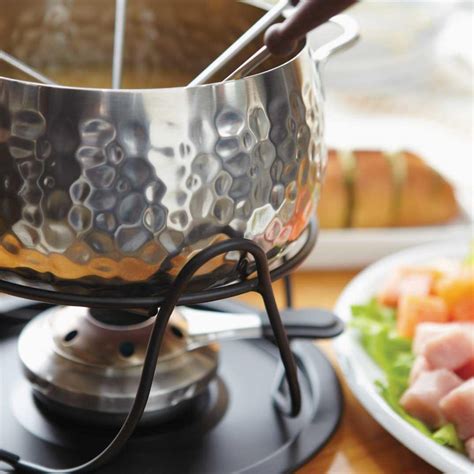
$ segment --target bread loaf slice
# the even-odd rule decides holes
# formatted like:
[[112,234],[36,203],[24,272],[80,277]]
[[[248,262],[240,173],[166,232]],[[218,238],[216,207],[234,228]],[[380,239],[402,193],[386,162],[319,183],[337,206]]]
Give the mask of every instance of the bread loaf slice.
[[346,182],[346,172],[343,168],[342,162],[338,157],[336,151],[330,149],[324,181],[320,198],[318,205],[318,212],[321,225],[326,228],[341,228],[347,225],[349,207],[349,186]]
[[387,227],[424,226],[445,223],[459,215],[459,207],[452,187],[448,181],[415,154],[407,151],[389,153],[373,150],[337,151],[332,149],[329,153],[328,165],[318,208],[318,217],[322,228],[368,227]]
[[452,185],[436,171],[430,167],[419,157],[412,153],[404,152],[406,170],[400,193],[400,201],[393,225],[400,226],[420,226],[444,223],[459,215],[459,208]]

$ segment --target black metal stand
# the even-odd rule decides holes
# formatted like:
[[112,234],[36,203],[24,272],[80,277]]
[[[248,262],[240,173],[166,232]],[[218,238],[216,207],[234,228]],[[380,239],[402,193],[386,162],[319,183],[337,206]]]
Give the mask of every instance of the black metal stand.
[[[119,432],[106,448],[92,460],[80,466],[58,471],[53,470],[25,461],[10,453],[0,450],[0,460],[25,471],[34,472],[84,472],[94,470],[106,463],[118,454],[129,439],[137,426],[143,414],[152,384],[160,349],[168,322],[175,307],[179,304],[193,304],[226,298],[250,291],[258,292],[262,297],[284,368],[289,391],[290,401],[281,395],[274,398],[275,403],[281,412],[293,417],[299,414],[301,407],[301,396],[297,373],[297,368],[272,290],[272,280],[285,275],[305,258],[314,245],[316,238],[316,226],[314,221],[309,228],[307,241],[298,254],[285,262],[276,270],[270,272],[265,252],[255,242],[244,239],[230,239],[213,245],[203,250],[189,261],[181,270],[164,298],[114,298],[71,295],[32,288],[0,281],[0,291],[48,302],[102,308],[147,308],[150,315],[157,315],[149,340],[141,377],[135,400],[129,413]],[[187,286],[197,271],[210,260],[220,255],[235,251],[253,257],[257,277],[247,280],[243,275],[242,281],[219,288],[212,289],[193,294],[185,293]]]
[[[143,297],[125,297],[85,295],[55,291],[31,287],[0,279],[0,292],[47,303],[59,305],[77,306],[107,309],[122,309],[155,308],[162,305],[167,297],[173,289],[169,289],[165,295],[159,295]],[[250,278],[249,275],[255,271],[255,265],[242,265],[240,280],[228,285],[215,287],[194,292],[187,292],[179,295],[177,305],[193,305],[217,300],[231,298],[249,292],[255,291],[259,292],[259,282],[258,277]],[[270,272],[271,281],[275,281],[289,274],[303,262],[312,250],[316,242],[318,231],[316,220],[312,220],[306,230],[305,241],[303,245],[295,255],[283,258],[283,263]],[[245,246],[253,241],[241,238],[234,238],[215,244],[199,253],[196,257],[205,256],[206,252],[232,241],[235,249],[243,253],[242,263],[246,260],[245,253]],[[226,252],[222,249],[217,255]]]
[[288,308],[292,308],[293,307],[292,286],[291,275],[286,275],[283,279],[285,298],[286,307]]

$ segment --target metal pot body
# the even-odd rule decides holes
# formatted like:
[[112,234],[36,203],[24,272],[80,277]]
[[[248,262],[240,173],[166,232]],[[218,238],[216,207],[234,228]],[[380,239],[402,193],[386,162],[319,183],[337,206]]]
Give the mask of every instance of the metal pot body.
[[[323,100],[319,75],[310,50],[305,46],[296,57],[275,68],[244,79],[192,88],[132,89],[86,89],[43,85],[0,77],[0,268],[4,276],[10,273],[31,284],[46,283],[59,288],[74,285],[75,291],[106,290],[136,284],[143,292],[148,284],[167,284],[195,253],[217,241],[231,237],[242,237],[259,243],[273,260],[283,257],[290,243],[300,238],[313,215],[326,160],[324,141]],[[239,256],[227,255],[204,270],[204,286],[232,280]]]

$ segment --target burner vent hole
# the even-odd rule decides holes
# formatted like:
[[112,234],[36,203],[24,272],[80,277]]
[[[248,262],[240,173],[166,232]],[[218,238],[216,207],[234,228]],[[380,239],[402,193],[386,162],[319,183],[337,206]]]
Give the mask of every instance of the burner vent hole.
[[131,357],[134,353],[135,351],[135,347],[133,343],[131,342],[125,341],[127,342],[122,342],[119,347],[119,351],[122,356],[126,358],[127,358]]
[[69,332],[64,336],[64,343],[68,343],[75,339],[78,334],[78,332],[77,330],[73,330]]
[[180,339],[184,338],[184,335],[182,331],[177,327],[173,325],[170,325],[171,332],[172,332],[174,336]]

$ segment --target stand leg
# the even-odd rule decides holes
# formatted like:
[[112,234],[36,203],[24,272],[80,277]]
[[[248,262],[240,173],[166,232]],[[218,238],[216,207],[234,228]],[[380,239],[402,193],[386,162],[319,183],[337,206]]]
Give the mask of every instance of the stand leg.
[[293,306],[292,285],[291,275],[286,275],[283,279],[284,289],[285,293],[285,297],[286,307],[288,308],[292,308]]
[[[172,298],[173,307],[177,304],[181,294],[196,271],[213,258],[224,253],[238,250],[247,252],[253,256],[255,260],[258,278],[258,285],[257,290],[263,299],[285,370],[291,398],[291,409],[286,411],[292,416],[297,416],[301,408],[301,397],[297,374],[297,367],[291,351],[287,335],[280,316],[273,292],[270,273],[266,256],[263,250],[252,241],[243,239],[230,239],[203,250],[187,263],[180,272],[169,293]],[[163,305],[158,315],[160,317]]]

